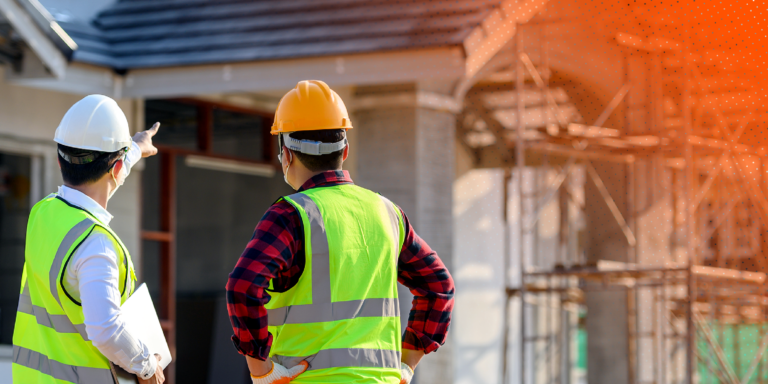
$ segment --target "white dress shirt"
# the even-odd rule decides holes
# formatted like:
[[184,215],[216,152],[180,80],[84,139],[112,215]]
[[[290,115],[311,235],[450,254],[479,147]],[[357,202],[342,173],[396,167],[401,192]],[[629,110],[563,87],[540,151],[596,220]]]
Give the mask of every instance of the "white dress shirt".
[[[77,300],[81,302],[83,310],[87,335],[97,349],[110,360],[129,372],[138,375],[146,380],[154,375],[157,365],[157,360],[142,341],[130,334],[125,327],[125,322],[121,313],[121,283],[119,279],[119,264],[123,261],[118,259],[118,253],[108,235],[92,232],[72,255],[65,271],[64,288]],[[102,225],[108,226],[113,217],[109,212],[88,196],[79,191],[62,185],[56,194],[71,204],[86,210],[98,219]],[[141,152],[134,142],[125,159],[126,172],[130,173],[130,167],[141,159]]]

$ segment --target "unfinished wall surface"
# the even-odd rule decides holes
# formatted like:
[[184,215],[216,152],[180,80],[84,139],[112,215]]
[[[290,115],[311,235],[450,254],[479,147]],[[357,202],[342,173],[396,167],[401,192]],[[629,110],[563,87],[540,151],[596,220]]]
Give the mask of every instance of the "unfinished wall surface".
[[454,266],[452,271],[456,286],[456,304],[452,329],[454,336],[454,360],[461,363],[454,366],[456,384],[499,383],[502,355],[504,294],[503,261],[504,251],[503,190],[504,174],[500,168],[468,171],[454,182],[453,218],[454,222]]
[[[452,255],[452,195],[454,172],[454,142],[455,118],[452,113],[434,110],[417,105],[414,98],[413,104],[379,105],[375,102],[377,97],[413,94],[417,88],[414,84],[395,87],[375,87],[359,90],[354,97],[375,101],[364,107],[358,107],[354,112],[352,118],[357,130],[358,154],[356,184],[380,193],[390,199],[404,210],[415,230],[438,254],[450,270],[453,266]],[[453,382],[453,358],[450,339],[438,352],[425,357],[417,370],[416,381],[420,384]],[[405,288],[400,287],[401,321],[404,327],[411,307],[411,297]]]

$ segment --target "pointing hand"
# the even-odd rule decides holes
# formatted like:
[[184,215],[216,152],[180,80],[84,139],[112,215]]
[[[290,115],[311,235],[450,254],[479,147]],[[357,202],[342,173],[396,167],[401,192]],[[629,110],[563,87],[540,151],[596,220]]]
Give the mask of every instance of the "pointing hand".
[[160,127],[160,123],[156,122],[150,129],[137,133],[133,136],[133,140],[138,146],[141,151],[142,157],[149,157],[154,155],[158,152],[157,148],[153,145],[152,141],[152,137],[156,135]]

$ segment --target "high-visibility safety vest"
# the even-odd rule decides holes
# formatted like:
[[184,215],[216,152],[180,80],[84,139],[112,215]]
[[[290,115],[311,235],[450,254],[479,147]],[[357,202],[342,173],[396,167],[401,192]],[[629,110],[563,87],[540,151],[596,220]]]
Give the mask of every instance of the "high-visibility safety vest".
[[110,363],[89,340],[86,332],[82,307],[78,297],[64,288],[65,271],[72,255],[89,235],[96,233],[104,234],[113,241],[118,257],[121,304],[134,292],[136,278],[130,255],[116,234],[87,211],[70,204],[56,195],[50,195],[35,205],[31,212],[27,229],[25,257],[21,291],[13,337],[13,361],[12,367],[13,383],[58,383],[101,384],[114,382]]
[[351,184],[341,185],[315,188],[284,197],[299,212],[303,225],[305,245],[305,264],[303,272],[295,286],[284,292],[269,291],[272,297],[267,306],[269,331],[274,335],[270,355],[271,359],[287,367],[296,366],[302,359],[309,362],[309,369],[291,383],[400,383],[401,337],[397,288],[397,263],[404,236],[403,220],[398,209],[387,199],[373,192]]

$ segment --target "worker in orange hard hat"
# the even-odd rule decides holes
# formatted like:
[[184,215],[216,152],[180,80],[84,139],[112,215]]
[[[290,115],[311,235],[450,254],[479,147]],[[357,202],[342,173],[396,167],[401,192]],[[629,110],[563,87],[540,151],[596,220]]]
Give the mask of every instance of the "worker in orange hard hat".
[[[253,384],[299,383],[409,383],[419,362],[424,355],[438,349],[445,341],[453,307],[454,283],[448,271],[438,256],[415,232],[402,210],[383,196],[355,185],[342,166],[350,151],[345,131],[354,128],[340,96],[321,81],[302,81],[280,100],[271,133],[279,136],[280,158],[286,182],[298,193],[282,197],[268,209],[230,276],[227,286],[228,309],[234,331],[233,342],[240,353],[246,356]],[[407,286],[415,296],[406,330],[401,332],[397,282]]]

